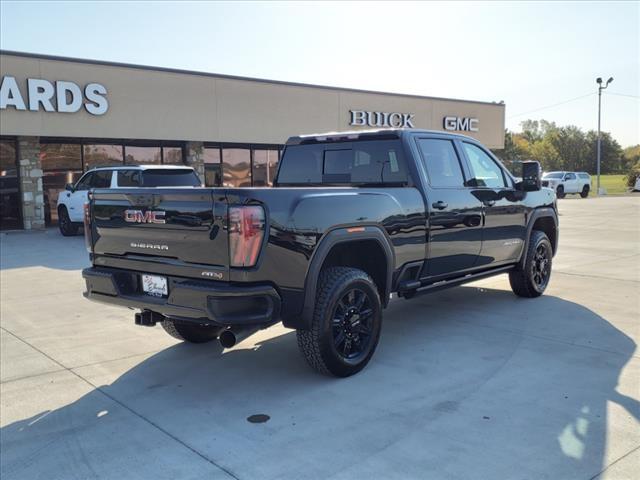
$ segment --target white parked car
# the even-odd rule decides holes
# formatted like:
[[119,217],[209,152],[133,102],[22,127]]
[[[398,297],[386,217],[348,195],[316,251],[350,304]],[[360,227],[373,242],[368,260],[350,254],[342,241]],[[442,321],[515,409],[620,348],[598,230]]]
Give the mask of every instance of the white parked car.
[[194,169],[190,167],[167,165],[151,165],[133,166],[117,167],[99,167],[88,171],[74,184],[67,184],[64,191],[59,193],[57,202],[58,222],[60,232],[65,236],[75,235],[83,224],[84,204],[88,199],[88,192],[93,189],[104,188],[142,187],[146,188],[169,187],[201,187],[202,183]]
[[555,190],[558,198],[564,198],[566,194],[579,194],[583,198],[588,197],[591,187],[591,178],[589,174],[585,172],[576,172],[557,171],[544,173],[542,177],[542,186],[551,188]]

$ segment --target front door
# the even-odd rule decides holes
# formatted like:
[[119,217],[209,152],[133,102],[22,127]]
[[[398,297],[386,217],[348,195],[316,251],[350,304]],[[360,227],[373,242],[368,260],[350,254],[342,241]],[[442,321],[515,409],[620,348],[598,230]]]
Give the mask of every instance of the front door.
[[429,236],[427,244],[427,259],[422,273],[422,277],[435,277],[469,269],[474,266],[481,247],[482,223],[482,204],[466,186],[459,154],[453,141],[438,136],[430,137],[425,136],[417,139],[417,143],[425,170],[428,183],[426,188],[429,214]]
[[564,179],[564,183],[565,193],[578,193],[579,190],[578,185],[578,181],[575,173],[566,173]]
[[482,236],[482,248],[475,267],[490,266],[497,263],[509,262],[518,258],[523,247],[526,234],[525,221],[525,207],[523,203],[524,193],[515,190],[512,180],[495,159],[485,150],[476,144],[463,141],[461,144],[468,163],[471,179],[468,183],[471,187],[473,195],[483,203],[484,221]]

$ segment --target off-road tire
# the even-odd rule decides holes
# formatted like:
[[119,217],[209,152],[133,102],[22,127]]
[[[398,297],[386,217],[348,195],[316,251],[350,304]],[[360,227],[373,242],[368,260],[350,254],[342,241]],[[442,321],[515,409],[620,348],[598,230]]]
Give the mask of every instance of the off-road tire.
[[63,206],[58,209],[58,224],[60,232],[63,236],[73,236],[77,235],[79,227],[77,223],[72,222],[70,218],[66,207]]
[[587,198],[589,194],[590,189],[589,186],[585,185],[582,190],[580,194],[581,197],[583,198]]
[[[321,272],[318,284],[315,307],[310,330],[297,330],[297,340],[300,351],[310,366],[320,373],[340,377],[347,377],[359,372],[366,366],[375,351],[380,335],[382,320],[382,306],[377,288],[371,277],[361,270],[347,267],[331,267]],[[366,318],[370,326],[371,334],[366,341],[366,347],[359,357],[351,360],[345,358],[338,353],[334,337],[334,318],[337,313],[338,304],[348,292],[355,289],[366,296],[366,301],[372,311]]]
[[561,186],[558,186],[556,192],[557,198],[564,198],[566,195],[563,185],[559,185]]
[[193,324],[185,322],[176,321],[171,319],[166,319],[160,323],[163,328],[168,334],[176,339],[192,343],[205,343],[216,339],[221,329],[216,327],[204,325]]
[[[544,232],[537,230],[532,230],[527,250],[524,264],[521,268],[520,264],[516,269],[509,272],[509,279],[512,290],[515,294],[521,297],[532,298],[542,295],[550,280],[552,267],[552,246],[547,236]],[[536,268],[536,255],[540,247],[546,249],[547,257],[548,272],[544,284],[540,285],[534,280],[533,269]]]

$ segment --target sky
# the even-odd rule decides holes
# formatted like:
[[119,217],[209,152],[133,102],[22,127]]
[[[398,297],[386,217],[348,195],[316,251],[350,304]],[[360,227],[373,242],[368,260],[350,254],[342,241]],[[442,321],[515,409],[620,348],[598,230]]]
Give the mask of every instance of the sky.
[[602,129],[611,133],[623,147],[640,144],[640,2],[477,2],[372,3],[184,2],[21,2],[0,1],[0,49],[203,71],[286,81],[429,96],[506,102],[506,127],[517,132],[524,119],[543,119],[588,130],[597,129],[597,77],[615,79],[602,96]]

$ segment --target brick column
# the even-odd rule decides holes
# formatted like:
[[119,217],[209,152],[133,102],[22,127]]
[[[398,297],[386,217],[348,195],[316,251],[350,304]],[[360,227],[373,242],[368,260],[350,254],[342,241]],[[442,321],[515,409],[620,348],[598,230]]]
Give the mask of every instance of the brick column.
[[42,177],[43,173],[39,156],[40,152],[40,148],[39,137],[18,137],[18,147],[20,178],[20,182],[24,229],[28,230],[33,229],[44,229],[45,225],[44,202]]
[[185,148],[186,152],[186,157],[185,161],[186,165],[193,167],[197,173],[203,183],[204,183],[205,179],[205,171],[203,153],[204,150],[202,142],[186,142]]

